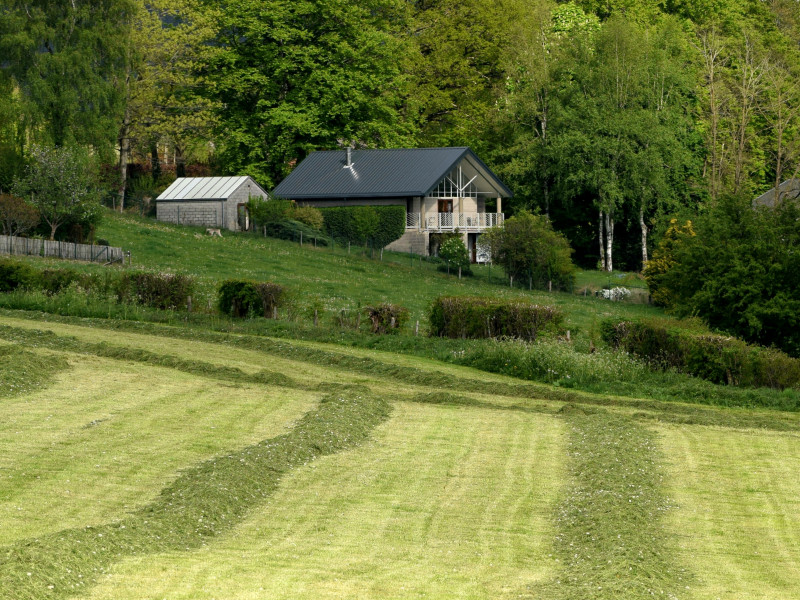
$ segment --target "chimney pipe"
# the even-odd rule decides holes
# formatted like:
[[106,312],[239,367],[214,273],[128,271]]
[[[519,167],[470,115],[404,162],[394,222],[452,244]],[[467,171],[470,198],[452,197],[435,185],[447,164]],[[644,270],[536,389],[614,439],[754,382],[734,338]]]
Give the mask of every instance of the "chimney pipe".
[[352,150],[349,146],[346,150],[346,163],[345,167],[349,167],[348,168],[352,166]]

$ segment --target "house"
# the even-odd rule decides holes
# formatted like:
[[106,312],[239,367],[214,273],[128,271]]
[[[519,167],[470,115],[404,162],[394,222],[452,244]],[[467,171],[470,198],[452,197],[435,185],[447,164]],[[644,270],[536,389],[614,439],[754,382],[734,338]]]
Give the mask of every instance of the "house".
[[245,230],[249,228],[248,214],[245,206],[249,198],[254,197],[268,198],[267,192],[248,176],[233,176],[229,177],[192,177],[178,178],[161,194],[155,199],[157,220],[187,225],[228,229],[232,231]]
[[[489,227],[503,224],[502,199],[511,197],[512,193],[469,147],[392,149],[349,149],[312,152],[273,191],[274,196],[321,208],[340,206],[371,205],[375,206],[400,205],[406,208],[406,230],[403,236],[388,246],[390,250],[428,255],[437,248],[437,237],[430,234],[459,231],[474,261],[481,260],[477,242],[480,233]],[[494,200],[495,212],[487,212],[487,200]]]
[[763,206],[774,207],[776,204],[776,200],[782,201],[789,200],[796,200],[800,195],[800,180],[796,179],[789,179],[784,181],[778,186],[776,195],[776,188],[771,189],[755,199],[752,204],[755,206]]

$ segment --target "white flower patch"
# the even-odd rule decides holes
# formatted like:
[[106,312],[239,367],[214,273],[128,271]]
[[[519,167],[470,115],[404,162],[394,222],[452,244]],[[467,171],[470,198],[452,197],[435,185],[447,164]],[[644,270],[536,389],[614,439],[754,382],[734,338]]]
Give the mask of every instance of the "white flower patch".
[[631,291],[624,287],[615,287],[611,289],[602,289],[597,292],[598,296],[609,300],[616,301],[621,301],[627,299],[631,295]]

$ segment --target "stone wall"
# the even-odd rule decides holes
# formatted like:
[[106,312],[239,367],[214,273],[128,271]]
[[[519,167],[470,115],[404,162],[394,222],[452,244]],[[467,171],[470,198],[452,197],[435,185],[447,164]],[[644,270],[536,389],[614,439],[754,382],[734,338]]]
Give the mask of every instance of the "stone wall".
[[156,212],[157,220],[184,225],[219,228],[223,227],[222,216],[223,202],[218,201],[196,202],[179,202],[173,201],[165,202],[157,202]]

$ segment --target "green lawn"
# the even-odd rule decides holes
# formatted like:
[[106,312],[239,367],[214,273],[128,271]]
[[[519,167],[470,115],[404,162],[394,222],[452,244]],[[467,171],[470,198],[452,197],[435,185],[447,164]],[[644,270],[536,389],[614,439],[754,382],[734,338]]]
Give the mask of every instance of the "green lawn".
[[[403,304],[411,310],[411,323],[419,319],[424,326],[431,302],[439,295],[481,295],[531,298],[538,302],[553,304],[564,308],[570,328],[591,331],[600,319],[610,316],[662,316],[661,309],[639,304],[613,303],[609,301],[565,293],[549,293],[516,288],[512,290],[500,268],[474,265],[475,277],[459,279],[437,271],[437,265],[402,254],[385,252],[383,262],[362,249],[326,248],[263,237],[227,232],[223,238],[207,236],[202,228],[179,226],[107,211],[97,235],[131,252],[135,266],[189,273],[200,278],[202,290],[201,306],[212,300],[217,282],[227,278],[245,278],[274,281],[288,286],[301,313],[316,305],[328,317],[346,309],[385,301]],[[609,275],[579,271],[575,291],[585,287],[600,288]],[[612,280],[642,287],[641,279],[619,279],[620,272],[610,275]]]
[[661,427],[659,431],[663,450],[667,457],[669,476],[665,487],[677,506],[670,514],[669,523],[679,542],[683,564],[692,566],[697,578],[688,597],[704,600],[764,599],[779,600],[800,597],[800,436],[796,433],[785,433],[698,427]]

